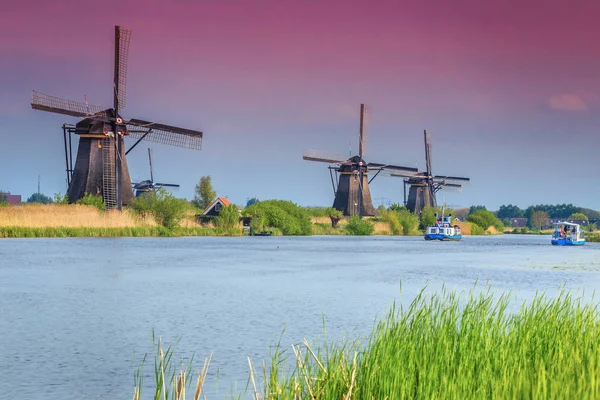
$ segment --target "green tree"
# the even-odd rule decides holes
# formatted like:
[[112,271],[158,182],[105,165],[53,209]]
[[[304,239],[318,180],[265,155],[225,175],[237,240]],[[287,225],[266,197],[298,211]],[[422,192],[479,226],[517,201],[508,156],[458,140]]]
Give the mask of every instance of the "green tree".
[[478,226],[484,230],[491,226],[493,226],[497,231],[502,232],[504,227],[503,223],[491,212],[484,209],[480,209],[467,217],[467,221],[468,221]]
[[253,221],[257,220],[265,227],[270,227],[279,229],[283,235],[308,235],[312,234],[312,224],[307,210],[289,201],[279,200],[264,200],[243,209],[242,214],[247,217],[251,217]]
[[487,208],[485,206],[481,205],[474,205],[469,208],[469,215],[473,214],[480,210],[486,210],[487,212]]
[[213,188],[210,176],[201,176],[199,183],[195,187],[195,191],[194,198],[191,204],[198,208],[203,210],[207,208],[217,197],[216,192]]
[[519,207],[515,205],[510,204],[508,205],[501,205],[496,213],[496,216],[500,219],[519,218],[523,218],[524,213],[523,212]]
[[68,197],[68,195],[66,194],[62,195],[61,193],[55,193],[54,196],[54,200],[53,200],[55,204],[69,204]]
[[333,229],[337,228],[337,225],[339,221],[343,218],[343,213],[339,210],[336,209],[332,207],[328,207],[330,208],[327,208],[327,213],[331,221],[332,227]]
[[579,213],[574,213],[569,216],[568,219],[570,220],[574,219],[575,220],[584,220],[589,222],[589,220],[587,216],[585,214],[578,212]]
[[421,229],[426,229],[426,228],[435,224],[436,220],[435,213],[436,215],[437,211],[434,207],[426,206],[422,209],[421,213],[420,224]]
[[398,203],[394,203],[390,205],[389,210],[394,211],[406,210],[407,208],[405,206],[401,205]]
[[106,207],[102,198],[100,195],[94,195],[89,193],[85,193],[83,197],[75,202],[75,204],[88,205],[96,207],[99,211],[104,211]]
[[54,201],[49,197],[41,193],[34,193],[27,199],[27,203],[33,203],[50,204]]
[[355,215],[350,218],[348,223],[346,226],[346,230],[349,235],[371,235],[374,231],[374,226],[372,222],[367,219],[362,219]]
[[147,192],[135,198],[128,206],[131,210],[142,216],[151,215],[157,223],[168,229],[173,229],[178,227],[186,212],[189,206],[187,200],[177,198],[172,195],[162,187],[152,191]]
[[549,216],[547,212],[541,210],[537,210],[532,213],[531,220],[531,226],[537,229],[541,229],[541,228],[549,223]]
[[229,231],[239,228],[239,218],[240,216],[238,208],[235,204],[231,204],[231,205],[223,207],[221,209],[218,216],[214,219],[214,223],[216,227],[222,228]]

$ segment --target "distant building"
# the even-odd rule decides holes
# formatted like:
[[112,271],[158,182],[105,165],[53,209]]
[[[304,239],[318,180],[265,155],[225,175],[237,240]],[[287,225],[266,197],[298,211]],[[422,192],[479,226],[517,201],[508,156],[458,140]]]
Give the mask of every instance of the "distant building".
[[219,215],[222,208],[230,205],[231,204],[228,199],[224,198],[218,198],[212,202],[206,209],[202,214],[202,217],[215,217]]
[[4,196],[9,204],[13,205],[17,205],[21,203],[22,202],[21,195],[14,195],[9,192],[0,192],[0,194]]
[[579,219],[561,219],[553,218],[551,219],[550,220],[550,224],[552,224],[561,222],[565,222],[574,223],[583,226],[587,226],[589,222],[587,220]]
[[509,218],[509,221],[511,225],[511,227],[516,228],[522,228],[527,226],[527,218]]

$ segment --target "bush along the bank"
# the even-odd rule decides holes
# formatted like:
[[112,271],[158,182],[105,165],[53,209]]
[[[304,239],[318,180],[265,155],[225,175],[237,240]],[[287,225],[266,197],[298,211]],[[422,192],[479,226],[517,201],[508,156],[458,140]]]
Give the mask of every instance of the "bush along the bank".
[[240,214],[238,209],[235,204],[231,204],[231,205],[223,207],[221,209],[218,216],[215,218],[214,223],[215,227],[224,229],[224,230],[232,235],[239,235],[241,230],[240,223]]
[[[499,232],[503,232],[504,226],[502,222],[490,211],[483,209],[479,209],[467,217],[467,221],[472,223],[480,227],[484,231],[490,227],[495,228]],[[472,231],[472,234],[479,234]]]
[[242,215],[251,218],[251,229],[257,231],[261,231],[265,229],[276,228],[284,235],[312,235],[312,227],[311,220],[306,210],[289,201],[279,200],[267,200],[265,201],[259,201],[247,207],[242,211]]
[[373,234],[374,230],[374,224],[366,219],[362,219],[357,216],[352,216],[349,220],[348,224],[346,226],[346,230],[349,235],[369,235]]
[[405,235],[405,236],[418,234],[419,222],[419,218],[403,207],[396,210],[384,210],[380,212],[380,218],[385,222],[387,222],[393,235]]
[[[105,211],[105,205],[103,199],[100,195],[94,195],[89,193],[85,193],[83,197],[75,202],[75,204],[88,205],[96,207],[100,211]],[[65,194],[65,198],[60,198],[61,202],[60,204],[64,204],[65,200],[68,204],[68,200]]]
[[137,197],[129,204],[129,208],[142,217],[152,216],[157,223],[168,229],[172,229],[176,228],[184,217],[189,205],[186,200],[177,198],[170,194],[163,188],[159,188],[155,190],[147,192]]

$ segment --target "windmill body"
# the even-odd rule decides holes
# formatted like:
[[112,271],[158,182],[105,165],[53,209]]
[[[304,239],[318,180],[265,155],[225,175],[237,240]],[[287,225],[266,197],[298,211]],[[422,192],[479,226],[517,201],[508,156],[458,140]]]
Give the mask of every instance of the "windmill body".
[[157,188],[162,187],[166,187],[179,188],[180,185],[176,184],[162,183],[154,182],[154,178],[152,158],[152,153],[150,148],[148,148],[148,152],[150,172],[150,179],[141,181],[136,183],[130,183],[130,188],[132,185],[135,192],[135,197],[139,197],[145,193],[153,191]]
[[405,197],[404,201],[406,208],[415,214],[420,215],[424,207],[437,207],[436,193],[443,188],[449,188],[460,189],[462,185],[454,182],[467,182],[471,179],[464,177],[432,175],[432,164],[430,134],[426,129],[424,135],[426,166],[426,170],[415,174],[394,173],[390,174],[395,177],[400,177],[404,179],[404,188],[409,187],[408,199]]
[[[70,202],[75,202],[87,194],[101,195],[107,209],[120,209],[134,198],[132,185],[125,156],[143,140],[198,150],[201,149],[203,132],[137,119],[124,120],[119,112],[126,106],[126,91],[127,59],[131,31],[116,25],[115,36],[114,81],[112,87],[114,107],[108,109],[83,102],[67,100],[33,91],[31,106],[34,109],[81,118],[74,128],[67,128],[63,124],[63,131],[69,131],[69,147],[71,133],[79,135],[79,144],[74,168],[69,167],[70,161],[65,137],[65,153],[67,168],[68,196]],[[125,152],[125,137],[137,140],[129,149]]]
[[[323,162],[328,164],[335,198],[332,207],[342,212],[346,216],[376,216],[376,211],[373,205],[369,185],[374,178],[384,170],[395,171],[408,174],[417,172],[416,168],[405,167],[386,164],[366,162],[363,157],[366,152],[366,145],[368,134],[368,125],[370,113],[370,107],[361,104],[359,142],[359,154],[348,158],[340,155],[330,154],[312,150],[305,150],[303,159],[309,161]],[[369,173],[374,173],[373,177],[369,179]],[[333,175],[334,171],[337,178],[336,180]]]

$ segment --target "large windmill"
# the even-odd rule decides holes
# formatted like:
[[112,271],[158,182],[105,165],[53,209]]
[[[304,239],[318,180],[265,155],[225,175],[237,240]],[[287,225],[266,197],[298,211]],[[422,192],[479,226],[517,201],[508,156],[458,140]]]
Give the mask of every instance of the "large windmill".
[[[417,173],[417,168],[403,167],[394,165],[378,163],[367,163],[363,157],[366,153],[366,146],[370,113],[370,107],[361,103],[359,141],[359,150],[358,155],[347,157],[335,154],[329,154],[313,150],[304,150],[303,160],[322,162],[332,164],[328,166],[330,174],[335,197],[333,207],[341,211],[347,216],[373,216],[376,212],[372,202],[369,185],[376,176],[384,170],[394,171],[404,173]],[[377,171],[369,181],[368,177],[369,171]],[[337,176],[337,188],[333,175],[334,170]]]
[[[200,150],[203,136],[202,132],[157,123],[140,119],[124,120],[119,112],[126,106],[126,89],[127,61],[131,31],[116,25],[115,36],[113,98],[113,108],[108,109],[83,102],[67,100],[33,91],[31,106],[35,109],[82,118],[74,127],[67,128],[63,125],[63,130],[80,135],[75,168],[69,168],[69,158],[66,154],[67,162],[68,198],[70,202],[75,202],[87,193],[101,195],[107,209],[122,209],[122,205],[127,204],[133,199],[133,191],[125,156],[143,140],[193,149]],[[137,141],[125,152],[124,139],[127,136]],[[66,138],[65,139],[65,153],[67,153]]]
[[135,183],[132,182],[133,188],[135,191],[135,196],[137,197],[147,192],[153,191],[157,188],[164,187],[178,188],[181,186],[178,184],[174,184],[154,182],[154,178],[152,158],[152,152],[150,148],[148,148],[148,153],[150,173],[150,180],[145,180]]
[[[441,188],[451,188],[460,189],[462,185],[454,182],[468,182],[470,178],[452,176],[432,175],[431,144],[429,132],[425,129],[424,135],[426,170],[415,174],[408,174],[400,172],[392,172],[391,176],[396,177],[400,177],[404,179],[404,204],[410,211],[418,215],[425,206],[436,207],[437,203],[435,195]],[[408,201],[406,198],[406,191],[407,185],[409,188]]]

